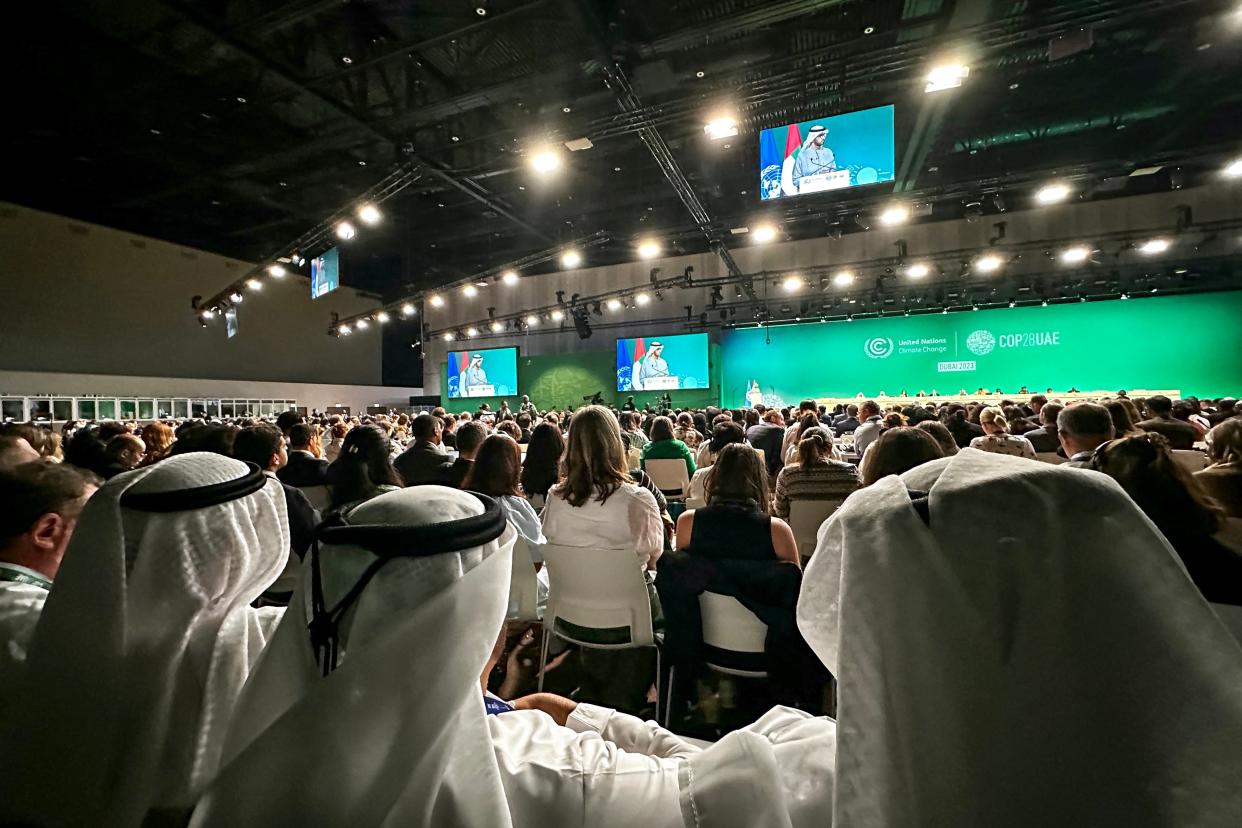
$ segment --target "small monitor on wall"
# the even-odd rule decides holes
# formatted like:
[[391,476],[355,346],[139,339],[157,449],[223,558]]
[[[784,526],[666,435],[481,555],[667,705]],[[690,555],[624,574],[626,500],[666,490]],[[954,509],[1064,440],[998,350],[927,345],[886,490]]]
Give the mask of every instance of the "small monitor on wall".
[[870,109],[810,120],[764,130],[760,133],[760,190],[763,201],[893,181],[895,165],[894,107],[889,105]]
[[704,333],[687,334],[644,338],[626,338],[617,340],[617,390],[621,392],[705,389],[709,387],[708,357],[708,335]]
[[316,299],[338,288],[339,284],[339,249],[332,248],[310,260],[311,280],[311,298]]
[[481,397],[511,396],[518,394],[517,377],[517,348],[478,349],[465,351],[450,351],[447,356],[447,398],[454,399]]

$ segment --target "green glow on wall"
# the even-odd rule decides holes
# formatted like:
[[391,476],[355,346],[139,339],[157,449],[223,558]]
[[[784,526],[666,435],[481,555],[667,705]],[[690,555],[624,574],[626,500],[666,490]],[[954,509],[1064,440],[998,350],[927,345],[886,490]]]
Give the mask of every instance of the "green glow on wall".
[[1018,388],[1091,391],[1124,389],[1178,390],[1184,395],[1211,397],[1242,394],[1242,348],[1234,336],[1242,323],[1242,291],[1171,297],[1156,297],[885,318],[726,331],[723,339],[721,400],[728,406],[748,406],[745,396],[752,380],[757,380],[766,399],[791,404],[804,397],[851,397],[857,394],[894,396],[936,390],[942,394],[1000,388],[1004,393],[1016,393]]

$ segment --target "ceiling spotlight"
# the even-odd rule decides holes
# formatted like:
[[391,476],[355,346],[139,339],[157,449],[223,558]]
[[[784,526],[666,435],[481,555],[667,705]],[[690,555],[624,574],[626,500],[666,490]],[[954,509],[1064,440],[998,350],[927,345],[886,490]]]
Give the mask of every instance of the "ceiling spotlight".
[[335,228],[335,233],[337,237],[343,240],[349,240],[355,237],[356,231],[353,225],[346,221],[340,221]]
[[554,151],[549,150],[546,150],[535,153],[531,158],[530,163],[533,169],[537,172],[543,174],[549,173],[559,168],[561,164],[560,156]]
[[855,274],[851,271],[847,270],[843,270],[834,275],[832,281],[835,286],[842,287],[852,284],[855,280]]
[[444,307],[445,301],[442,296],[437,294],[430,297],[430,304],[434,307]]
[[695,73],[697,78],[701,79],[705,77],[705,72],[701,70],[700,70]]
[[909,208],[903,205],[892,205],[881,212],[879,219],[881,223],[887,226],[892,226],[904,223],[910,219],[910,212]]
[[235,290],[229,296],[230,300],[234,303],[241,303],[244,299],[244,295],[239,291]]
[[344,335],[348,335],[351,331],[351,327],[347,324],[341,324],[338,328],[338,333]]
[[777,234],[776,228],[770,224],[764,224],[759,226],[753,231],[752,235],[755,242],[762,244],[770,242],[776,238]]
[[637,293],[634,298],[637,305],[644,306],[650,302],[650,295],[645,292]]
[[1234,160],[1225,166],[1222,172],[1225,177],[1232,178],[1242,178],[1242,158]]
[[388,322],[390,319],[390,315],[385,311],[381,311],[376,314],[375,320],[382,324]]
[[502,275],[501,279],[504,284],[512,286],[517,284],[519,280],[519,276],[515,271],[509,270]]
[[803,286],[803,282],[801,278],[797,276],[789,276],[784,279],[781,284],[782,288],[785,292],[792,293],[800,290]]
[[494,333],[500,333],[503,329],[503,324],[498,321],[493,321],[490,325],[490,330]]
[[454,334],[451,332],[445,332],[443,335],[443,340],[446,342],[450,342],[454,340]]
[[476,14],[480,16],[486,16],[488,10],[484,7],[480,6],[475,9]]
[[1171,244],[1167,239],[1159,238],[1155,238],[1146,241],[1137,247],[1138,251],[1147,255],[1156,255],[1164,253],[1170,248]]
[[538,325],[539,319],[537,315],[532,314],[525,317],[525,322],[528,327],[533,327]]
[[658,243],[653,240],[645,240],[638,247],[639,256],[644,259],[651,259],[660,255],[661,249]]
[[273,277],[280,278],[287,274],[286,268],[279,264],[272,264],[267,268],[267,272]]
[[471,326],[467,328],[465,332],[467,337],[471,337],[472,338],[477,336],[479,332],[476,327]]
[[708,138],[712,140],[718,140],[730,137],[736,136],[738,132],[736,121],[731,117],[720,117],[710,121],[704,126],[704,131]]
[[564,318],[564,314],[561,310],[557,309],[551,312],[551,319],[556,322],[561,322]]
[[356,327],[360,330],[364,330],[368,328],[369,324],[366,319],[359,319],[356,324]]
[[401,307],[400,311],[403,317],[408,317],[414,314],[415,308],[412,303],[404,303]]
[[204,309],[200,314],[201,318],[205,320],[209,320],[213,318],[214,315],[212,309]]
[[1091,248],[1083,245],[1078,245],[1063,250],[1059,255],[1060,261],[1065,264],[1079,264],[1088,260],[1091,254]]
[[1010,300],[1008,304],[1008,308],[1012,308],[1016,307],[1016,301],[1014,300]]
[[348,56],[342,56],[341,60],[343,64],[349,65],[353,62],[352,58]]
[[477,296],[478,292],[477,287],[472,284],[467,284],[462,287],[462,294],[467,298],[473,298]]
[[358,207],[357,212],[358,218],[365,224],[370,225],[374,225],[380,222],[382,218],[382,214],[375,205],[367,203]]
[[1037,203],[1045,205],[1052,204],[1061,202],[1067,199],[1071,192],[1070,186],[1060,183],[1046,185],[1037,191],[1035,196]]
[[1130,298],[1129,294],[1125,292],[1121,292],[1119,299],[1126,300]]
[[986,254],[975,260],[973,268],[980,273],[989,273],[994,272],[1000,269],[1004,263],[1002,258],[998,255],[994,254]]
[[258,291],[262,289],[262,283],[259,279],[253,278],[249,278],[246,282],[246,286],[251,290]]
[[571,249],[564,252],[561,257],[562,266],[568,268],[577,268],[582,262],[582,256],[578,251]]
[[915,263],[908,266],[906,273],[910,278],[919,279],[926,277],[930,274],[930,267],[923,263]]
[[1047,299],[1043,299],[1041,302],[1041,306],[1043,307],[1047,307],[1049,303]]
[[943,64],[934,67],[926,77],[925,93],[931,93],[960,87],[970,73],[970,67],[963,64]]
[[622,304],[617,298],[611,298],[606,302],[606,306],[609,311],[616,311],[621,309]]

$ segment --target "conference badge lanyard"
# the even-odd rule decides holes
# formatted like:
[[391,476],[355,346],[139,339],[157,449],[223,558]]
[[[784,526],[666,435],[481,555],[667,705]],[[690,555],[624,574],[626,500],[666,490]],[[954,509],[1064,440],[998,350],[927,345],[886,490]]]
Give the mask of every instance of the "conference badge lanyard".
[[30,569],[13,564],[0,563],[0,581],[14,582],[31,585],[49,591],[52,586],[52,581],[40,574]]

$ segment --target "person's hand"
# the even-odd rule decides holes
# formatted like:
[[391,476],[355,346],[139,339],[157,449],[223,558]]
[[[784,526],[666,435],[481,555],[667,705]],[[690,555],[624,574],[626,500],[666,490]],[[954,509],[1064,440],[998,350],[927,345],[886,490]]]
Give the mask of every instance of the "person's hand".
[[568,716],[577,708],[577,702],[567,698],[551,693],[535,693],[509,702],[517,710],[539,710],[551,716],[558,725],[565,726]]

